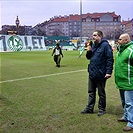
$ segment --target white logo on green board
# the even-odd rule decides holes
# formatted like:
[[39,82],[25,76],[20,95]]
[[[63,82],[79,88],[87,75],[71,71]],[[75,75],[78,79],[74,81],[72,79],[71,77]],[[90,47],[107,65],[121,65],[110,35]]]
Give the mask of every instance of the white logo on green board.
[[23,47],[23,42],[19,36],[11,36],[8,40],[7,42],[10,49],[14,51],[20,51]]

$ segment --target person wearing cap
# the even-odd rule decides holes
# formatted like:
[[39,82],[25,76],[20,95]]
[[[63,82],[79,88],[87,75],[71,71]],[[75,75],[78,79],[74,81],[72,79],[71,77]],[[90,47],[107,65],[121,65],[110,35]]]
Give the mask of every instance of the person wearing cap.
[[60,67],[61,55],[63,59],[63,55],[62,50],[59,45],[60,45],[60,41],[56,41],[56,47],[53,49],[52,56],[54,55],[54,60],[56,64],[56,67],[60,68],[58,67]]
[[125,33],[121,35],[120,36],[118,42],[119,44],[117,48],[116,58],[115,63],[115,69],[114,73],[115,77],[116,88],[119,89],[120,95],[121,100],[124,111],[122,118],[118,118],[118,122],[127,122],[127,125],[122,129],[125,131],[133,131],[133,43],[130,38],[129,34]]

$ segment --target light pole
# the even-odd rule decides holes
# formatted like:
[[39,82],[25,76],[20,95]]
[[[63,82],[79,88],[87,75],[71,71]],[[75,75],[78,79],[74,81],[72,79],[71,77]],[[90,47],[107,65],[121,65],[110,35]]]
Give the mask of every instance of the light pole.
[[116,26],[114,29],[114,41],[115,43],[116,35]]
[[15,22],[16,23],[17,33],[18,34],[19,25],[20,23],[18,17],[18,15]]
[[80,0],[80,46],[82,43],[82,0]]

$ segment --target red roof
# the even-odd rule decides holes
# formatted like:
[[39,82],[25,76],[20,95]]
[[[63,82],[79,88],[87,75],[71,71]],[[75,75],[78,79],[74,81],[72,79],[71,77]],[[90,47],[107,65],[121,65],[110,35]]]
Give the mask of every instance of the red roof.
[[63,17],[57,17],[52,19],[52,22],[68,22],[69,17],[68,16],[66,17],[61,16]]
[[99,18],[106,14],[108,14],[112,16],[113,17],[119,17],[113,12],[106,12],[102,13],[91,13],[93,14],[89,13],[88,12],[88,16],[92,18]]
[[[68,22],[68,19],[70,21],[71,20],[76,21],[80,20],[80,15],[76,14],[70,14],[69,16],[63,17],[65,16],[56,17],[51,19],[52,22]],[[112,16],[113,17],[117,17],[119,16],[114,13],[116,12],[109,12],[99,13],[95,12],[97,13],[92,13],[82,14],[82,18],[88,18],[86,17],[95,18],[99,18],[106,14],[108,14]]]
[[122,20],[121,25],[125,25],[129,22],[127,21],[123,21]]
[[77,15],[69,15],[69,20],[76,20],[74,21],[80,20],[80,15],[76,14]]

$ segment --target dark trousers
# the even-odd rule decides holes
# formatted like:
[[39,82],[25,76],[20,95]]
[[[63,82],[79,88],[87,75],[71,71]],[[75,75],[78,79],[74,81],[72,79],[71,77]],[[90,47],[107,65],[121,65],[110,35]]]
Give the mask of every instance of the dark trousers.
[[56,64],[56,65],[60,66],[61,56],[59,55],[54,55],[54,60]]
[[106,95],[105,91],[106,79],[101,81],[92,79],[89,78],[88,89],[88,102],[87,109],[91,111],[95,110],[94,109],[94,107],[96,100],[96,92],[98,89],[98,93],[99,99],[98,106],[99,110],[101,110],[105,111],[106,109]]
[[125,98],[124,94],[125,90],[123,90],[119,89],[120,95],[122,105],[123,109],[125,105]]

